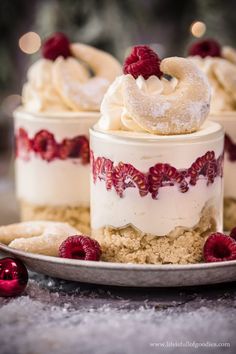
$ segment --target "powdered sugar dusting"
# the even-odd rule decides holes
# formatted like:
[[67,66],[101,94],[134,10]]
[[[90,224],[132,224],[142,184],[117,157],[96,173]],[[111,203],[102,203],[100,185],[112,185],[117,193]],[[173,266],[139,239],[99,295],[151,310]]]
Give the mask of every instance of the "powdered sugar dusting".
[[48,221],[32,221],[30,222],[24,222],[0,227],[0,242],[7,244],[11,247],[29,252],[50,255],[58,255],[58,249],[61,243],[69,236],[75,235],[80,232],[74,228],[67,223]]
[[236,61],[234,61],[235,52],[232,48],[226,49],[228,47],[223,47],[222,53],[223,57],[209,57],[201,58],[200,56],[196,56],[190,57],[190,60],[200,68],[206,75],[208,79],[211,86],[212,92],[211,108],[211,112],[230,111],[234,111],[236,108],[236,88],[235,84],[236,76],[236,67],[235,65]]

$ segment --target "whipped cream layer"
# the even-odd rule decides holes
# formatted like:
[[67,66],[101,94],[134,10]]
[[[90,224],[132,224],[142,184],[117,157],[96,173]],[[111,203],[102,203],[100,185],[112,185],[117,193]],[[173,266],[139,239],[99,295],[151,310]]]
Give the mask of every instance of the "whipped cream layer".
[[236,62],[230,61],[227,54],[224,58],[224,53],[228,51],[226,46],[222,51],[223,57],[207,57],[203,58],[199,56],[195,56],[189,57],[207,76],[210,84],[212,93],[211,96],[211,105],[210,109],[212,113],[224,111],[236,111]]
[[[16,173],[16,185],[17,197],[20,199],[36,205],[65,206],[89,206],[89,173],[90,169],[89,164],[84,165],[77,159],[54,160],[49,162],[44,160],[31,151],[28,161],[17,157],[15,161]],[[67,138],[73,138],[76,136],[89,136],[89,128],[95,124],[99,117],[99,113],[61,113],[60,115],[52,114],[29,114],[21,110],[14,112],[15,124],[15,133],[19,128],[23,128],[28,134],[29,138],[33,138],[39,131],[46,129],[53,134],[56,141],[60,142]]]
[[[107,190],[104,180],[98,178],[96,182],[91,181],[91,225],[94,230],[107,226],[121,228],[131,224],[142,232],[160,236],[166,235],[177,227],[183,227],[192,228],[198,223],[203,209],[206,205],[213,205],[216,214],[217,230],[222,230],[222,178],[218,175],[212,184],[207,184],[206,178],[200,177],[195,186],[190,185],[188,191],[181,193],[177,185],[168,185],[159,189],[157,199],[153,199],[150,193],[141,197],[136,188],[128,188],[124,190],[123,197],[119,196],[113,188]],[[217,159],[223,153],[223,131],[219,124],[212,122],[206,122],[200,131],[192,134],[171,136],[159,136],[141,133],[121,132],[102,132],[98,125],[90,131],[91,137],[91,148],[95,159],[102,156],[117,165],[121,162],[130,164],[143,173],[148,172],[150,168],[158,163],[166,163],[178,169],[187,169],[200,157],[204,155],[209,151],[213,151]]]
[[236,199],[236,116],[236,112],[223,112],[220,114],[215,114],[210,115],[210,119],[221,123],[224,129],[225,133],[231,140],[233,145],[232,149],[234,149],[235,153],[234,152],[235,159],[233,160],[231,159],[226,147],[224,158],[224,196],[230,198]]
[[99,111],[101,102],[105,92],[110,84],[121,71],[121,67],[118,61],[109,54],[87,45],[76,43],[71,45],[71,52],[73,56],[66,58],[60,56],[54,61],[42,58],[35,62],[29,69],[27,75],[27,81],[23,87],[22,96],[23,105],[25,110],[32,113],[38,112],[85,111]]

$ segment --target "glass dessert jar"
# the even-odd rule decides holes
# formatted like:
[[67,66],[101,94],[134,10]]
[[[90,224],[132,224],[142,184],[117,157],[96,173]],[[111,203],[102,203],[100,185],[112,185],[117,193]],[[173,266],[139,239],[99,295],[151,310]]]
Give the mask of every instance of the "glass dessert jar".
[[16,188],[17,196],[20,202],[21,219],[25,221],[30,220],[51,220],[64,221],[68,222],[84,233],[88,233],[90,229],[89,210],[89,129],[99,119],[99,112],[93,112],[26,113],[22,108],[14,112],[15,129],[16,153],[15,165],[16,169]]
[[189,54],[192,61],[206,74],[211,86],[211,106],[209,118],[222,124],[225,130],[226,135],[225,140],[224,187],[224,226],[225,230],[230,230],[236,226],[236,188],[234,183],[236,172],[235,162],[236,160],[235,143],[236,139],[236,97],[235,92],[236,88],[235,84],[236,78],[236,51],[234,48],[227,46],[221,46],[215,39],[203,39],[192,44],[189,50]]
[[224,226],[225,230],[230,230],[236,226],[236,187],[235,183],[236,179],[236,112],[232,111],[233,112],[221,112],[209,115],[211,119],[222,124],[225,131],[225,143],[224,166]]
[[103,131],[96,126],[90,130],[91,148],[91,221],[92,235],[102,246],[104,260],[119,262],[150,263],[195,263],[201,261],[203,244],[207,235],[214,231],[222,231],[222,174],[224,135],[222,127],[217,123],[208,121],[197,131],[191,134],[173,135],[153,135],[148,133],[121,131]]
[[42,44],[42,56],[28,69],[27,78],[22,90],[22,107],[14,113],[15,123],[16,151],[16,183],[17,195],[20,201],[22,220],[47,220],[66,221],[83,233],[90,233],[89,198],[89,128],[96,123],[100,115],[100,105],[107,88],[120,72],[121,68],[120,64],[112,55],[85,44],[79,43],[73,43],[62,33],[55,33]]

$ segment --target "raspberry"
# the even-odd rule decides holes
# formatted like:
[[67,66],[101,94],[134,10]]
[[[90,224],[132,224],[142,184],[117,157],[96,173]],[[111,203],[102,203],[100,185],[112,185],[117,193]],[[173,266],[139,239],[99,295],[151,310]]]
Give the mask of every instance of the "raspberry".
[[72,139],[64,139],[61,144],[59,150],[59,155],[61,159],[72,158],[79,158],[80,156],[82,143],[80,137],[76,137]]
[[199,55],[200,57],[204,58],[208,56],[215,57],[221,57],[221,47],[219,43],[213,39],[207,39],[193,43],[190,47],[188,51],[188,54],[191,56],[195,56]]
[[188,170],[188,176],[190,176],[190,184],[192,185],[196,185],[197,181],[198,180],[200,175],[206,176],[207,178],[207,184],[215,182],[214,181],[215,176],[216,178],[217,172],[217,163],[215,160],[215,155],[214,151],[208,151],[206,154],[201,157],[197,158],[197,159],[191,166]]
[[89,163],[89,144],[88,139],[84,136],[79,136],[72,139],[64,139],[60,145],[59,150],[59,157],[64,160],[64,159],[69,158],[80,158],[82,159],[82,163],[85,164]]
[[82,260],[99,261],[100,259],[101,253],[101,249],[99,243],[95,240],[94,240],[89,237],[82,235],[74,235],[76,236],[71,236],[69,237],[60,245],[59,250],[59,256],[63,258],[79,259]]
[[59,157],[64,160],[64,159],[69,158],[81,158],[83,164],[85,164],[89,163],[90,159],[89,142],[86,136],[79,136],[72,139],[64,139],[60,145],[59,150]]
[[234,161],[236,161],[236,145],[228,134],[225,134],[225,151],[227,152],[229,160],[233,162]]
[[127,188],[133,187],[137,187],[139,189],[139,193],[142,197],[148,194],[148,185],[146,175],[141,172],[134,167],[130,164],[125,164],[121,162],[114,169],[112,174],[113,180],[113,184],[117,193],[120,197],[123,197],[123,191]]
[[61,144],[60,144],[58,153],[60,158],[63,160],[68,159],[66,158],[72,157],[74,158],[79,157],[80,146],[79,146],[72,141],[72,139],[64,139]]
[[88,164],[90,161],[90,150],[89,141],[87,137],[85,136],[80,136],[79,138],[81,146],[80,157],[81,159],[83,164]]
[[229,236],[232,238],[236,241],[236,227],[234,227],[231,231]]
[[149,171],[148,179],[149,183],[149,191],[152,195],[152,199],[157,199],[158,193],[160,187],[169,186],[173,186],[176,182],[179,186],[179,190],[183,193],[187,192],[189,188],[187,183],[183,172],[179,172],[176,168],[166,163],[159,163],[155,165],[156,166],[150,168]]
[[160,60],[157,54],[149,47],[145,45],[138,46],[134,46],[130,55],[126,58],[123,66],[123,70],[124,74],[130,74],[136,79],[140,75],[144,77],[144,79],[148,79],[150,76],[154,75],[160,78],[163,74],[160,69]]
[[40,130],[35,136],[33,142],[33,148],[35,152],[41,156],[43,160],[45,160],[49,162],[54,159],[57,155],[57,144],[54,138],[53,134],[45,130]]
[[91,153],[91,163],[94,183],[96,183],[96,182],[99,177],[99,180],[104,180],[106,185],[106,189],[109,190],[112,188],[113,184],[113,162],[109,159],[99,157],[95,160],[92,151]]
[[167,163],[158,163],[150,168],[148,172],[146,173],[141,172],[132,165],[128,163],[119,162],[117,166],[114,166],[114,164],[111,160],[104,157],[99,157],[95,158],[93,153],[91,150],[91,162],[93,181],[95,183],[99,180],[105,181],[107,191],[114,187],[118,195],[122,198],[124,195],[124,191],[128,188],[137,188],[141,197],[146,196],[149,192],[153,199],[157,199],[160,187],[172,186],[176,185],[181,193],[186,193],[189,189],[189,185],[195,186],[201,175],[207,181],[207,185],[214,182],[215,178],[218,176],[222,177],[223,173],[223,153],[216,160],[214,151],[209,151],[199,158],[187,169],[177,169],[169,164]]
[[236,242],[230,237],[224,234],[218,232],[210,235],[206,241],[204,245],[203,253],[204,259],[207,262],[214,262],[225,261],[236,260]]
[[59,33],[56,33],[45,41],[42,47],[42,54],[45,59],[48,59],[54,61],[57,57],[61,56],[65,58],[71,56],[69,39],[62,33],[57,32]]
[[103,168],[106,178],[106,189],[109,190],[112,188],[113,178],[113,162],[109,159],[105,159],[103,166]]
[[29,155],[31,150],[31,141],[25,129],[21,128],[20,127],[15,137],[15,151],[16,157],[19,157],[26,161],[30,160],[29,159]]

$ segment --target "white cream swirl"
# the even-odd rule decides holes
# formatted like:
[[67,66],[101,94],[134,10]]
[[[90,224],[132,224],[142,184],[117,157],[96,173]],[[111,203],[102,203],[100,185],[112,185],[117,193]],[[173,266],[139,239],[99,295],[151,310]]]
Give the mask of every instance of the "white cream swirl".
[[23,85],[22,98],[23,106],[26,111],[37,113],[38,112],[59,111],[99,111],[103,96],[110,84],[121,71],[121,67],[117,60],[107,53],[92,47],[82,44],[77,43],[71,45],[71,51],[73,56],[67,58],[59,57],[54,61],[44,59],[40,59],[29,68],[27,75],[27,82]]
[[[58,61],[58,59],[54,62],[50,60],[44,59],[40,59],[32,65],[29,69],[27,75],[27,82],[24,84],[22,92],[22,99],[23,105],[26,111],[33,112],[65,111],[71,110],[70,106],[67,104],[61,95],[57,85],[55,83],[55,77],[57,73],[55,69]],[[59,60],[66,61],[67,68],[71,68],[71,71],[74,71],[74,75],[78,80],[82,81],[88,77],[88,73],[75,59],[71,58],[65,59],[59,58]]]
[[195,56],[189,57],[207,76],[211,86],[212,95],[211,104],[211,113],[216,113],[222,111],[232,111],[236,110],[236,52],[233,48],[227,47],[222,47],[222,57],[210,57],[210,56],[203,58],[199,56]]

